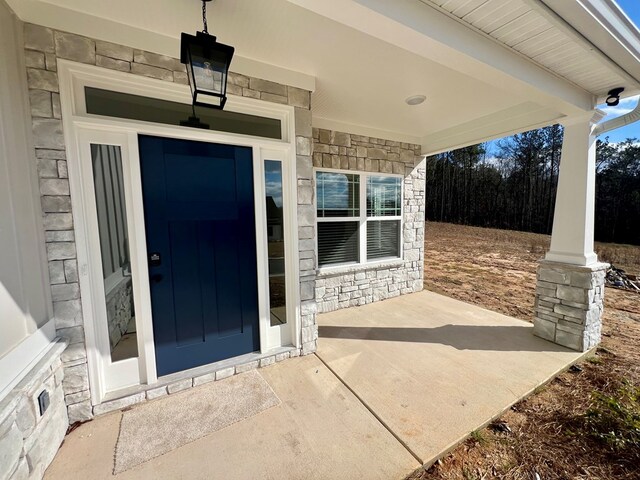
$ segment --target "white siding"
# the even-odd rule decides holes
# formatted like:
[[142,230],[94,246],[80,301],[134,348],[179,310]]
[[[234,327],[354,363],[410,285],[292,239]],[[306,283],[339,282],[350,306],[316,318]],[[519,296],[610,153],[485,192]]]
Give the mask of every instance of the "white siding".
[[[0,0],[0,90],[0,360],[47,322],[51,314],[47,267],[46,266],[35,162],[31,143],[29,113],[22,43],[22,26],[4,2]],[[0,392],[4,384],[12,379],[0,378]],[[16,374],[21,370],[19,365],[11,365]]]

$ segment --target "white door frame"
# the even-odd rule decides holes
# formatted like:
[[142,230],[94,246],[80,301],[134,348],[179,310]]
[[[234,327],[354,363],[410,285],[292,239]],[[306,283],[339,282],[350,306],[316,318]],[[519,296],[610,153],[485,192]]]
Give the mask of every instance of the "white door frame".
[[[282,140],[121,119],[87,114],[84,96],[85,86],[190,104],[191,99],[188,86],[176,84],[63,60],[58,60],[61,107],[67,157],[85,334],[92,404],[100,404],[107,394],[116,395],[119,390],[140,384],[152,385],[158,382],[155,360],[155,351],[147,259],[138,139],[139,134],[248,147],[253,150],[254,198],[255,204],[260,346],[261,354],[285,345],[299,346],[299,286],[295,135],[293,107],[239,97],[229,97],[225,110],[279,119],[282,126]],[[91,144],[120,145],[122,161],[136,323],[139,357],[115,362],[111,362],[98,231],[90,148]],[[267,234],[264,165],[266,159],[281,161],[283,169],[283,190],[287,311],[287,324],[271,327],[269,307]]]

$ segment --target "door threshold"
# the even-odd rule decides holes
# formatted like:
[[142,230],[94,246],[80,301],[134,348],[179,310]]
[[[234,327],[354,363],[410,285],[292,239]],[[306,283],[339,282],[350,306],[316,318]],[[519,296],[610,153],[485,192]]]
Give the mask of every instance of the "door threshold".
[[[265,353],[253,352],[201,366],[159,377],[156,383],[136,385],[110,392],[105,395],[100,405],[109,402],[114,402],[114,407],[118,400],[133,396],[138,396],[137,401],[145,401],[139,394],[152,390],[156,392],[161,389],[180,383],[179,391],[212,381],[215,373],[224,370],[229,370],[224,377],[230,376],[252,369],[269,365],[285,359],[299,355],[299,349],[291,346],[273,348]],[[161,392],[153,395],[153,399],[162,395]],[[151,399],[151,395],[147,394],[145,399]],[[166,393],[173,393],[170,388]],[[122,408],[118,407],[112,410]]]
[[292,346],[274,348],[266,353],[256,352],[252,352],[209,364],[169,374],[158,378],[158,382],[154,386],[166,385],[189,378],[195,378],[232,367],[239,367],[283,353],[296,349]]

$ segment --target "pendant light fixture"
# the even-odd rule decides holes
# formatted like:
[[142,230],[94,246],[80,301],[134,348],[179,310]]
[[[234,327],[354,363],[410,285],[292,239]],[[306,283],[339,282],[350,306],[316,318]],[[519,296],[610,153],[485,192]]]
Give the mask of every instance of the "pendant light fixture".
[[212,0],[202,0],[202,8],[203,30],[193,35],[182,32],[181,37],[181,52],[180,61],[186,66],[191,92],[195,118],[195,106],[208,107],[218,109],[223,109],[227,99],[226,93],[229,67],[234,53],[234,47],[217,42],[216,37],[209,34],[206,13],[207,3]]

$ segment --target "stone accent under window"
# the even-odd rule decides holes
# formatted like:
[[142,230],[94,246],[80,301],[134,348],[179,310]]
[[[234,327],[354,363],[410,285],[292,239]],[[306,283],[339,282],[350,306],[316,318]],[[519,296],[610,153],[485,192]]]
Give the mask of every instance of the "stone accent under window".
[[425,187],[425,167],[421,155],[421,146],[341,132],[313,128],[313,163],[315,168],[327,168],[367,172],[403,174],[403,227],[402,231],[403,255],[401,259],[388,261],[372,266],[362,264],[318,272],[315,285],[315,297],[319,312],[327,312],[343,308],[361,305],[423,290]]
[[[86,354],[83,313],[81,306],[73,220],[62,125],[57,68],[57,58],[65,59],[181,84],[188,84],[185,67],[178,59],[32,24],[24,24],[25,60],[32,118],[32,128],[37,160],[46,244],[57,334],[70,344],[62,355],[66,378],[73,379],[64,390],[70,423],[87,420],[100,411],[91,406]],[[230,72],[227,94],[248,97],[292,106],[295,110],[295,124],[298,190],[298,219],[307,218],[308,192],[312,177],[310,92],[298,88]],[[310,262],[315,262],[314,239],[306,232],[301,237],[299,252],[301,273],[300,284],[302,339],[301,355],[315,352],[317,335],[316,306],[314,295],[315,267],[308,269]]]
[[[64,376],[60,355],[67,345],[64,341],[56,342],[43,357],[8,394],[0,403],[0,478],[12,480],[31,478],[37,479],[41,478],[57,452],[63,440],[69,425],[63,390]],[[38,401],[38,397],[44,389],[48,392],[50,404],[47,410],[41,416]]]
[[606,270],[609,264],[601,263],[586,267],[542,260],[538,268],[536,290],[534,329],[534,335],[578,351],[586,351],[594,347],[600,342],[601,333]]

